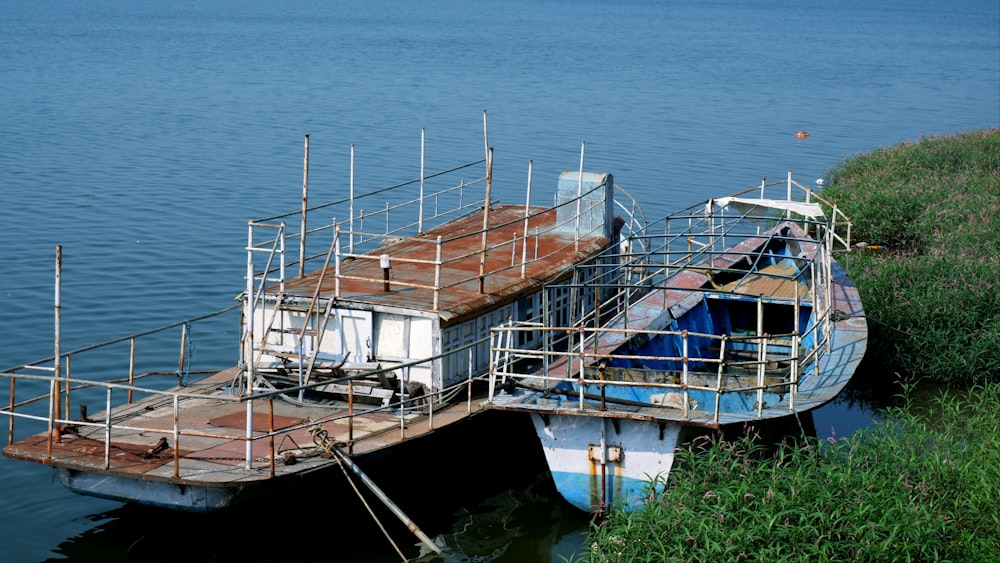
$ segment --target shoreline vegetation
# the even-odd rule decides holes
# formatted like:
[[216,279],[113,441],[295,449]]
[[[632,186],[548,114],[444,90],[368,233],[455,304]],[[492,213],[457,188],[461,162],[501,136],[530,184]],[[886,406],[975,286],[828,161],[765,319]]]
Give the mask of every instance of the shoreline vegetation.
[[853,219],[853,240],[862,241],[844,262],[864,301],[870,332],[862,385],[893,389],[897,400],[882,409],[876,424],[846,437],[792,437],[776,445],[763,445],[751,427],[740,437],[718,435],[699,437],[680,451],[663,494],[636,512],[612,511],[591,525],[588,550],[575,561],[926,561],[993,561],[1000,555],[1000,321],[1000,128],[923,139],[851,157],[831,172],[822,195]]

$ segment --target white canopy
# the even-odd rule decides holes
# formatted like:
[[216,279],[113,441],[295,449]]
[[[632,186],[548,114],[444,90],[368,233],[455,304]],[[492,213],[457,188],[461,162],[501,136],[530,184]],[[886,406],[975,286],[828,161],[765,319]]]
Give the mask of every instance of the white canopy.
[[761,215],[767,209],[775,209],[785,211],[789,211],[801,216],[812,219],[824,217],[824,213],[819,203],[811,203],[769,199],[753,198],[726,197],[713,200],[720,207],[732,206],[742,214]]

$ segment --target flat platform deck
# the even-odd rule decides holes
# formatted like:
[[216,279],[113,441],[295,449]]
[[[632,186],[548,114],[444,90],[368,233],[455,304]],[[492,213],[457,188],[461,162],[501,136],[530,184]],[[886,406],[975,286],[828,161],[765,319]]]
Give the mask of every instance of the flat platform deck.
[[[80,422],[49,443],[48,434],[38,434],[18,441],[4,448],[4,455],[72,470],[196,485],[216,485],[262,481],[278,476],[300,473],[337,463],[337,459],[322,455],[322,449],[315,444],[310,429],[319,425],[344,452],[354,456],[363,456],[424,435],[479,412],[478,401],[459,400],[444,406],[436,405],[433,413],[381,409],[363,412],[372,405],[355,405],[352,417],[346,400],[335,407],[299,406],[280,400],[254,402],[252,456],[251,469],[246,468],[247,403],[234,401],[218,389],[228,384],[236,372],[229,369],[175,391],[186,394],[179,402],[177,426],[183,429],[175,448],[168,446],[174,444],[174,409],[159,396],[139,401],[115,411],[110,435],[106,468],[104,412],[87,417],[94,422]],[[285,463],[285,454],[295,457],[292,464]],[[158,450],[157,445],[164,439],[167,443]],[[268,438],[269,431],[280,433]]]
[[[490,309],[496,303],[538,290],[543,285],[564,272],[568,274],[574,265],[592,256],[610,243],[602,234],[581,233],[578,244],[571,224],[557,228],[556,211],[534,206],[527,210],[527,238],[524,238],[526,210],[524,206],[496,205],[489,212],[485,258],[483,251],[483,217],[479,213],[424,232],[417,236],[391,243],[360,258],[349,258],[340,262],[340,299],[434,312],[434,286],[439,287],[437,312],[445,322],[471,317]],[[310,299],[319,285],[321,298],[336,297],[338,283],[331,272],[316,271],[286,282],[286,293]],[[385,291],[379,257],[384,254],[391,259],[389,291]],[[480,291],[480,270],[484,272]],[[437,256],[439,236],[441,255]],[[434,266],[440,258],[441,268]]]

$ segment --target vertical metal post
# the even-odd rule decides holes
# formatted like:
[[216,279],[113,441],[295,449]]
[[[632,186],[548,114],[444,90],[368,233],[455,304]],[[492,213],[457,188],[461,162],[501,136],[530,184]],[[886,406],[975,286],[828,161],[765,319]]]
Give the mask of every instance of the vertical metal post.
[[129,387],[127,397],[127,403],[131,405],[133,397],[133,389],[135,370],[136,338],[132,337],[130,341],[129,369],[128,380]]
[[[61,426],[53,421],[61,418],[60,396],[61,392],[61,282],[62,256],[62,245],[56,245],[55,271],[54,298],[54,345],[53,388],[50,392],[50,418],[49,425],[51,438],[53,430],[56,441],[61,440]],[[50,453],[52,440],[50,438],[49,443]]]
[[188,338],[188,332],[189,326],[186,321],[182,326],[182,332],[180,346],[178,369],[179,376],[180,375],[185,373],[186,355],[186,345]]
[[[787,171],[786,186],[786,201],[792,201],[792,170]],[[791,217],[791,212],[789,209],[786,213],[786,217]]]
[[334,233],[334,245],[335,249],[334,270],[334,287],[335,291],[334,294],[335,298],[340,298],[341,278],[341,272],[340,268],[341,262],[341,253],[340,226],[335,226]]
[[758,376],[757,387],[757,403],[758,417],[762,416],[763,400],[763,391],[766,351],[766,339],[763,333],[763,294],[759,294],[757,302],[757,323],[756,330],[758,351],[757,352],[757,372]]
[[348,380],[348,443],[349,452],[353,454],[354,438],[353,440],[354,432],[354,422],[355,420],[353,406],[353,384],[354,380]]
[[492,174],[493,152],[493,148],[487,148],[487,164],[486,189],[483,213],[483,221],[481,247],[479,282],[479,294],[485,293],[486,256],[487,254],[489,219],[489,214],[491,203],[491,194]]
[[[302,195],[301,224],[299,247],[299,276],[303,276],[306,252],[307,220],[308,198],[309,155],[309,135],[306,133],[304,144],[303,180]],[[284,254],[282,254],[282,263],[284,263]],[[284,276],[282,276],[282,284],[284,280]]]
[[[467,413],[472,413],[472,393],[473,377],[472,350],[471,347],[468,351],[467,387]],[[489,380],[489,397],[492,402],[493,397],[495,376],[492,373]],[[431,399],[432,413],[433,411],[433,395],[431,395]]]
[[585,397],[585,351],[585,338],[583,325],[582,324],[577,327],[577,332],[579,336],[579,350],[578,354],[579,368],[578,376],[579,394],[579,409],[584,411]]
[[173,445],[174,469],[173,478],[179,478],[179,435],[180,418],[179,409],[179,396],[176,394],[173,395]]
[[689,334],[687,330],[681,330],[682,342],[682,392],[683,396],[682,415],[686,420],[689,416],[689,392],[688,388],[689,376],[689,367],[688,363],[689,357]]
[[523,280],[526,276],[526,263],[528,235],[528,220],[530,213],[531,181],[532,177],[532,161],[529,159],[528,168],[528,174],[524,215],[523,236],[521,272],[521,277]]
[[111,423],[112,403],[112,388],[107,386],[104,428],[104,469],[106,470],[110,468],[110,455],[111,435],[112,421]]
[[[552,323],[550,311],[550,306],[549,289],[543,286],[542,291],[542,302],[540,323],[543,328],[542,341],[542,350],[547,351],[552,350],[552,338],[551,331]],[[543,387],[548,388],[549,362],[549,353],[543,353]]]
[[801,294],[800,292],[801,284],[796,283],[794,306],[793,335],[792,341],[790,382],[789,395],[789,409],[794,412],[795,404],[795,398],[797,391],[797,382],[798,378],[800,357],[799,356],[800,341],[801,337],[800,334]]
[[275,460],[276,456],[275,447],[275,437],[274,432],[275,428],[274,419],[274,398],[272,396],[267,399],[268,404],[269,424],[269,448],[270,454],[269,473],[271,477],[274,477],[276,473],[275,468]]
[[489,174],[489,170],[490,164],[489,160],[490,158],[490,151],[489,147],[488,134],[487,121],[486,108],[483,111],[483,121],[484,143],[484,156],[487,161],[487,174]]
[[418,234],[423,233],[423,216],[424,204],[425,158],[425,128],[421,128],[421,140],[420,163],[420,174],[419,197],[418,208],[419,206],[418,221]]
[[353,143],[350,147],[350,170],[349,193],[349,233],[348,254],[354,254],[354,234],[355,230],[354,225],[354,204],[355,182],[355,174],[354,170],[355,164],[355,148]]
[[[15,378],[11,377],[9,380],[9,393],[10,399],[8,408],[9,412],[13,413],[16,402],[15,395]],[[14,425],[15,416],[8,416],[8,437],[7,444],[9,445],[13,443]]]
[[581,142],[580,158],[580,162],[578,174],[578,188],[576,200],[575,237],[574,236],[575,252],[579,252],[580,224],[581,201],[582,195],[582,178],[584,166],[584,154],[585,142]]
[[400,416],[399,420],[400,432],[400,440],[402,441],[405,437],[405,409],[404,398],[407,394],[405,385],[409,378],[409,368],[404,368],[402,375],[399,379],[399,393],[400,399],[399,408]]
[[[286,224],[283,220],[278,231],[279,277],[279,284],[282,294],[285,290],[286,272]],[[299,271],[301,276],[304,268],[304,257],[300,255],[300,266]],[[306,227],[303,219],[303,229]],[[304,230],[303,230],[302,235],[304,241]],[[268,273],[264,272],[265,279]],[[266,285],[266,281],[262,286]]]
[[[247,326],[246,347],[246,386],[245,393],[252,395],[255,365],[254,344],[254,321],[256,305],[254,290],[253,251],[254,253],[253,226],[252,221],[249,226],[248,245],[246,307],[245,305]],[[252,401],[247,401],[246,416],[247,438],[252,437],[252,424],[253,416]],[[246,444],[245,457],[245,466],[248,471],[252,468],[252,443],[248,440]],[[262,284],[267,283],[262,279]],[[261,275],[266,276],[266,272]]]
[[254,321],[256,305],[255,286],[255,278],[253,260],[254,247],[253,222],[249,221],[248,228],[246,288],[246,294],[244,308],[244,320],[246,327],[244,349],[244,363],[246,367],[246,387],[248,391],[252,386],[254,368],[256,359],[254,353]]
[[[252,450],[253,424],[253,400],[251,400],[246,402],[246,432],[245,455],[245,469],[250,470],[252,469],[252,463],[253,459]],[[252,386],[247,391],[249,394],[253,395]]]
[[714,421],[718,423],[720,415],[721,405],[723,372],[725,368],[725,360],[729,336],[727,334],[723,334],[721,338],[720,345],[719,363],[717,372],[717,376],[715,398],[715,406]]
[[435,274],[434,281],[433,311],[439,311],[439,303],[441,283],[442,260],[443,248],[442,237],[439,235],[436,240]]

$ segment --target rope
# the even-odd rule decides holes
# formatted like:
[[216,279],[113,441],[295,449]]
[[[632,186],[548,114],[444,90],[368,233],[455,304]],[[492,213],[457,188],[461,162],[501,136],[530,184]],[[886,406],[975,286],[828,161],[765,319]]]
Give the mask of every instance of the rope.
[[[404,562],[407,560],[396,544],[391,538],[384,526],[377,517],[348,473],[346,468],[343,463],[338,463],[344,474],[346,479],[368,512],[394,549]],[[332,448],[336,445],[334,441],[329,439],[327,430],[319,426],[315,426],[310,429],[310,434],[312,434],[314,443],[332,457],[336,456]]]
[[338,464],[342,470],[346,479],[364,506],[386,538],[400,557],[402,561],[407,562],[406,558],[392,539],[369,505],[366,501],[354,482],[351,478],[343,464]]

